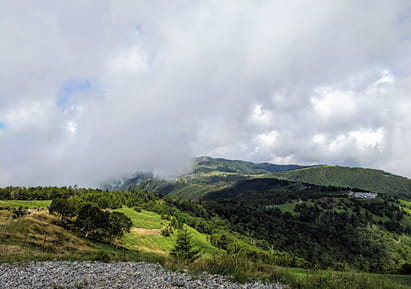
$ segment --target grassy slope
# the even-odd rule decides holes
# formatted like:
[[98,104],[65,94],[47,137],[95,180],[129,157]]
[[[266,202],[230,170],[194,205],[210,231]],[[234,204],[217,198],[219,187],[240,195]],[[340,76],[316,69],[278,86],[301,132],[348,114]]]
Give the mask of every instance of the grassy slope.
[[83,255],[91,255],[95,253],[95,250],[89,242],[75,235],[61,227],[52,224],[57,219],[45,210],[17,219],[13,219],[11,211],[5,210],[0,210],[0,245],[2,253],[0,258],[0,262],[27,260],[48,259],[52,256],[64,259],[79,258]]
[[44,208],[51,204],[51,201],[49,200],[32,200],[28,201],[22,200],[10,200],[4,201],[0,200],[0,208],[3,207],[16,208],[20,207],[27,208],[35,209],[33,208]]
[[[307,283],[308,284],[314,279],[320,280],[323,286],[331,288],[348,288],[352,289],[371,288],[411,288],[411,276],[388,274],[384,275],[380,274],[368,273],[344,272],[337,272],[329,270],[307,270],[299,268],[290,268],[287,272],[297,279],[299,283],[303,284]],[[331,287],[326,283],[332,283]],[[306,288],[312,288],[314,287],[307,286]]]
[[[11,212],[6,210],[0,210],[0,226],[2,230],[0,236],[0,262],[9,262],[33,260],[42,260],[61,259],[70,260],[93,259],[100,253],[109,254],[113,260],[135,260],[164,263],[164,258],[159,254],[148,254],[140,252],[119,250],[103,244],[95,243],[85,240],[62,228],[52,224],[55,220],[54,216],[49,215],[46,210],[35,214],[14,220],[11,216]],[[353,289],[358,288],[410,288],[411,277],[407,276],[354,273],[342,273],[330,271],[311,271],[290,268],[286,269],[277,266],[259,267],[254,264],[244,265],[241,260],[233,259],[234,263],[229,258],[222,256],[222,260],[216,262],[205,257],[204,262],[213,262],[206,266],[202,262],[195,264],[193,270],[206,270],[216,273],[225,273],[240,280],[247,280],[244,278],[263,278],[268,277],[272,280],[280,280],[286,284],[295,285],[291,288],[348,288]],[[159,230],[167,223],[158,214],[148,211],[136,212],[130,208],[124,207],[116,211],[123,212],[132,218],[134,227],[149,230]],[[170,240],[176,237],[162,237],[156,236],[152,239],[146,237],[144,242],[133,236],[136,245],[154,244],[154,248],[163,248],[168,251],[172,243]],[[207,243],[207,237],[190,228],[195,244],[206,252],[205,256],[220,251]],[[26,207],[39,207],[37,201],[26,203]],[[318,287],[318,284],[327,284],[332,284],[327,287]],[[9,201],[3,201],[9,206],[16,203]],[[128,247],[134,246],[130,242]],[[125,241],[129,241],[126,235]]]
[[[169,221],[161,219],[161,216],[156,213],[144,210],[141,212],[137,212],[130,208],[124,207],[123,208],[114,210],[123,213],[130,217],[133,223],[133,227],[130,233],[126,233],[122,239],[122,243],[128,248],[132,249],[132,248],[150,252],[154,252],[168,255],[174,247],[176,240],[176,233],[175,233],[168,237],[162,236],[160,233],[161,229],[165,227]],[[207,239],[207,236],[190,227],[187,228],[191,234],[193,242],[198,248],[202,250],[204,258],[211,255],[211,254],[219,252],[220,250],[211,245]],[[137,230],[133,228],[142,229],[143,230]]]
[[[49,214],[47,209],[13,220],[11,211],[0,209],[0,248],[2,252],[0,262],[6,262],[18,260],[38,260],[58,258],[63,259],[79,259],[92,257],[98,250],[112,255],[124,254],[105,245],[92,242],[79,237],[64,228],[54,225],[56,217]],[[174,246],[176,239],[176,232],[169,237],[165,237],[160,234],[161,229],[167,225],[168,221],[163,219],[156,213],[148,211],[137,212],[130,208],[124,207],[116,210],[124,213],[132,219],[134,229],[130,233],[126,233],[121,240],[121,245],[132,251],[137,250],[150,253],[159,253],[168,256]],[[203,251],[203,258],[222,251],[210,245],[207,236],[188,226],[194,244]],[[46,207],[51,201],[1,201],[1,207],[7,207],[12,208],[21,206],[29,208]]]
[[185,200],[195,200],[213,191],[219,190],[230,186],[240,180],[250,177],[250,175],[245,175],[236,173],[214,172],[208,173],[200,173],[192,175],[185,175],[178,178],[177,181],[173,180],[151,179],[146,180],[134,186],[133,189],[157,193],[161,195],[168,195]]
[[323,166],[319,167],[312,167],[289,171],[274,173],[272,175],[290,180],[315,184],[320,185],[329,185],[345,187],[357,188],[371,191],[379,193],[384,193],[397,196],[407,197],[411,198],[411,180],[400,176],[389,174],[379,170],[358,168],[339,167],[327,166]]

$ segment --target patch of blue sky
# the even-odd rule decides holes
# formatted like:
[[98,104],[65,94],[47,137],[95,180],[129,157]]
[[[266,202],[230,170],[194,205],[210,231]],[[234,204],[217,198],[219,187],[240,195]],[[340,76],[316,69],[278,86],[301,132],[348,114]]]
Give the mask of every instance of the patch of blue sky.
[[0,121],[0,129],[6,129],[7,127],[5,123]]
[[99,94],[103,93],[103,92],[95,81],[87,79],[70,79],[72,80],[67,80],[63,82],[56,96],[56,103],[60,110],[64,111],[70,107],[71,105],[75,104],[79,101],[72,97],[77,94],[86,93],[95,94]]

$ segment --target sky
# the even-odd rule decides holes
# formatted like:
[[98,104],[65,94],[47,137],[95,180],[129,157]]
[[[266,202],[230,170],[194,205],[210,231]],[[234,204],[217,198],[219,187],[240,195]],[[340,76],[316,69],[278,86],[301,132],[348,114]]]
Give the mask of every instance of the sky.
[[176,175],[189,170],[192,157],[201,155],[283,164],[325,164],[376,168],[411,178],[411,154],[407,151],[411,143],[411,3],[407,0],[256,0],[199,1],[185,0],[166,1],[62,0],[39,0],[35,1],[0,1],[0,186],[64,185],[95,186],[102,182],[138,171],[151,171],[158,175]]

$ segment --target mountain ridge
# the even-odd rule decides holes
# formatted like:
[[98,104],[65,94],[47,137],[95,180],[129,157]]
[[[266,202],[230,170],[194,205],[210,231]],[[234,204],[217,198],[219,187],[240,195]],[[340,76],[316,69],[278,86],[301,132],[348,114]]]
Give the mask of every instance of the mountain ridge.
[[381,170],[369,168],[352,167],[332,166],[316,166],[313,167],[284,172],[272,173],[273,177],[277,177],[293,181],[315,184],[316,185],[328,185],[342,187],[357,188],[373,192],[408,198],[411,198],[411,180],[405,177],[397,175]]
[[148,173],[141,173],[117,183],[106,187],[110,190],[140,190],[153,191],[162,195],[168,195],[183,199],[198,199],[211,192],[225,188],[245,179],[256,178],[277,178],[297,182],[319,185],[357,189],[406,198],[411,198],[411,180],[405,177],[396,175],[385,171],[369,168],[320,165],[315,166],[279,165],[268,163],[256,163],[245,161],[202,156],[193,159],[193,167],[191,171],[176,178],[170,179],[160,178]]

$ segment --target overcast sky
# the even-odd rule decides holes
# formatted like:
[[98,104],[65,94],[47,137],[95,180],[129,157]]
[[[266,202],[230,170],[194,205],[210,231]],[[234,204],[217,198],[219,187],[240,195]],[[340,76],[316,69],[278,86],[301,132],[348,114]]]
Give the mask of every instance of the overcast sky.
[[164,175],[180,173],[188,168],[192,157],[201,155],[278,163],[347,165],[377,168],[411,178],[411,15],[410,0],[317,0],[199,1],[187,0],[165,1],[54,0],[22,1],[2,0],[0,6],[0,185],[70,185],[93,186],[102,181],[141,170]]

